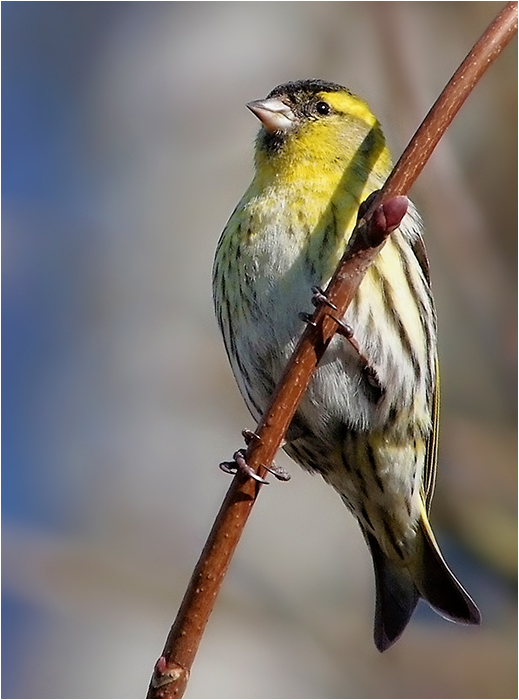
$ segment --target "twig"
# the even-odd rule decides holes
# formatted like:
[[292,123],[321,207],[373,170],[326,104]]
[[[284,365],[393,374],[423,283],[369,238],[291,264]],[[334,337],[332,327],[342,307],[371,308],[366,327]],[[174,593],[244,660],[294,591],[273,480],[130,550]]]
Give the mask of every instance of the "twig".
[[[506,5],[473,48],[454,75],[417,131],[380,192],[373,200],[353,233],[344,255],[326,290],[326,296],[337,307],[336,316],[342,318],[369,266],[382,247],[388,235],[400,221],[405,211],[398,195],[405,195],[415,181],[442,135],[479,79],[508,43],[517,30],[517,1]],[[156,664],[148,692],[148,698],[167,698],[182,697],[188,681],[191,667],[217,595],[244,527],[261,487],[260,483],[238,472],[234,477],[195,569],[175,621],[167,638],[163,653]],[[337,330],[337,324],[322,305],[317,308],[293,355],[255,432],[259,439],[251,439],[246,455],[247,464],[263,478],[267,473],[264,465],[271,464],[317,365]]]

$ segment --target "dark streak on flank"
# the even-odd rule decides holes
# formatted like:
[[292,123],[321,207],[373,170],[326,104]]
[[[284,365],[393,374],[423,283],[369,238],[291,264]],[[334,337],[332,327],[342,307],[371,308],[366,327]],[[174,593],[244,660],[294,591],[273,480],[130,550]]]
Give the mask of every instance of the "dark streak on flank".
[[400,544],[395,540],[394,534],[390,525],[386,520],[387,519],[382,519],[383,528],[389,542],[394,550],[401,559],[405,559],[405,555]]
[[384,484],[378,472],[377,464],[373,449],[371,445],[368,440],[367,445],[367,454],[368,460],[372,469],[372,475],[375,483],[378,488],[383,495],[384,491]]

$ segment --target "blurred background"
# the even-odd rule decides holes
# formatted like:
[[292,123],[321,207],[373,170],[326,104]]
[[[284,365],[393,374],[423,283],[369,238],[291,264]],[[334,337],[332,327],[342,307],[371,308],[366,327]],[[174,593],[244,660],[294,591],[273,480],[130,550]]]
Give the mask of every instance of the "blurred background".
[[[460,61],[504,3],[496,2],[2,2],[3,162],[3,698],[144,698],[153,667],[230,479],[216,465],[241,445],[240,429],[254,427],[233,382],[214,319],[211,298],[211,260],[222,228],[252,176],[252,147],[258,123],[244,106],[289,79],[317,77],[340,82],[366,98],[383,123],[393,154],[398,155]],[[477,86],[411,193],[425,219],[439,318],[443,408],[438,481],[432,519],[446,558],[482,609],[483,625],[478,629],[450,625],[421,604],[401,641],[382,656],[372,643],[374,588],[370,558],[356,524],[330,488],[280,456],[293,478],[288,484],[275,482],[263,490],[228,574],[194,666],[187,698],[508,698],[517,696],[516,595],[516,384],[517,43],[515,39]]]

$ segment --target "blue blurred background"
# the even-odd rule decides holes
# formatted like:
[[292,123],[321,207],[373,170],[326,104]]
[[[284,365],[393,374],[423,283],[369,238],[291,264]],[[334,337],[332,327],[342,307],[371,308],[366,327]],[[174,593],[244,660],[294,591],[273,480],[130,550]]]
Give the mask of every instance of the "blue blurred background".
[[[153,667],[229,480],[216,466],[240,445],[240,429],[253,426],[233,383],[213,317],[210,284],[212,258],[219,234],[252,175],[252,143],[258,124],[243,106],[290,78],[319,77],[343,83],[366,98],[380,118],[394,154],[398,154],[455,68],[504,2],[401,3],[2,2],[3,190],[3,696],[50,698],[144,697]],[[354,522],[331,489],[280,457],[294,478],[263,490],[224,586],[193,669],[187,697],[516,698],[516,384],[517,45],[515,39],[473,92],[412,193],[425,218],[439,317],[443,407],[439,477],[432,519],[449,562],[481,607],[484,623],[479,630],[450,625],[422,606],[400,642],[381,657],[372,644],[373,580],[369,556]]]

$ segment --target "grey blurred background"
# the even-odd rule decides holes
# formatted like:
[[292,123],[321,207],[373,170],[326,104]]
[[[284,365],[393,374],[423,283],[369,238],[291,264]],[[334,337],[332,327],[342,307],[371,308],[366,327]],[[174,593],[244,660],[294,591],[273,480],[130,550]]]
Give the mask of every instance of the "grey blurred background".
[[[213,317],[210,283],[213,252],[226,220],[251,178],[253,138],[259,125],[244,105],[288,79],[319,77],[343,83],[366,98],[383,123],[393,153],[398,155],[450,75],[503,3],[497,2],[47,2],[2,2],[3,161],[3,696],[46,698],[143,698],[154,665],[230,478],[216,467],[241,444],[240,429],[254,427],[235,388]],[[373,580],[370,559],[355,523],[330,488],[281,457],[293,480],[263,489],[233,562],[197,658],[187,698],[516,698],[516,385],[517,45],[515,39],[473,92],[412,193],[425,218],[439,316],[443,395],[439,475],[432,519],[448,561],[481,607],[484,623],[479,630],[453,626],[421,605],[402,640],[382,656],[372,646]]]

